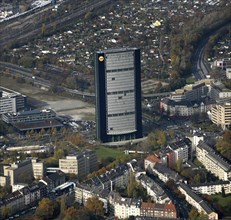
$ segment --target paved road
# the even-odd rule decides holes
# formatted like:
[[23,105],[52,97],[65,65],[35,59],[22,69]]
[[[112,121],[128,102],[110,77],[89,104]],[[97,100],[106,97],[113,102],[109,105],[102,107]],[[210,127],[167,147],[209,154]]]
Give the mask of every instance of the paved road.
[[220,28],[219,28],[211,33],[210,34],[210,35],[202,39],[198,45],[198,46],[193,56],[193,64],[192,62],[193,69],[192,67],[193,74],[196,80],[204,79],[208,77],[209,77],[211,71],[210,64],[205,60],[204,59],[204,53],[205,47],[209,39],[209,37],[216,34],[225,28],[226,28],[231,24],[227,24]]

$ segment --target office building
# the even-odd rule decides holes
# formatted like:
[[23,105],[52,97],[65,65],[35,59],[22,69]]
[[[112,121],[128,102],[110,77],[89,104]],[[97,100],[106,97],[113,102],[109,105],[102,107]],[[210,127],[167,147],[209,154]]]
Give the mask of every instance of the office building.
[[95,58],[95,76],[96,98],[96,114],[97,138],[103,142],[111,142],[136,139],[142,137],[142,126],[141,103],[141,73],[140,54],[140,50],[136,48],[122,48],[120,49],[116,49],[100,51],[97,52]]
[[0,87],[0,115],[4,114],[5,113],[16,113],[16,112],[24,110],[26,107],[27,101],[27,97],[15,91],[2,87]]
[[22,161],[18,161],[13,163],[8,166],[4,166],[4,176],[9,176],[10,178],[10,185],[16,184],[19,183],[24,183],[26,180],[34,178],[33,177],[33,170],[32,163],[31,159],[26,159]]
[[97,170],[98,166],[97,165],[97,161],[96,152],[91,150],[86,150],[84,151],[79,153],[78,155],[68,156],[67,155],[65,159],[60,159],[59,162],[59,167],[62,172],[67,173],[71,173],[75,174],[79,177],[82,177],[96,170]]
[[33,175],[35,179],[42,179],[44,175],[45,171],[44,163],[41,161],[40,161],[36,158],[32,159],[32,161]]

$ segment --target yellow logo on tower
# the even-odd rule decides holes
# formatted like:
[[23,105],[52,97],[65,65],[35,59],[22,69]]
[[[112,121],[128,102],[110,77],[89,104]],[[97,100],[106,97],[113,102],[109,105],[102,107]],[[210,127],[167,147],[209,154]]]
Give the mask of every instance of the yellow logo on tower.
[[99,61],[102,62],[104,61],[104,57],[103,56],[99,56]]

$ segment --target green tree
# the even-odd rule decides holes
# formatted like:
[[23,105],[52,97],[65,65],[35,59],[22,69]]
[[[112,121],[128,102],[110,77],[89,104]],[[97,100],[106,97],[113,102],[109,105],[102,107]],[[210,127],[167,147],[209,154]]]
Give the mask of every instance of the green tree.
[[52,219],[57,216],[59,207],[58,208],[58,203],[55,201],[51,201],[51,200],[47,198],[43,198],[39,203],[39,205],[37,209],[36,208],[35,216],[39,218],[40,219],[45,220]]
[[95,214],[96,215],[100,216],[104,216],[105,211],[104,207],[104,203],[101,201],[96,197],[91,197],[93,198],[89,198],[86,203],[86,206],[85,206],[87,210]]
[[1,208],[1,213],[0,217],[3,217],[4,220],[9,214],[10,216],[11,210],[12,209],[8,206],[4,206],[6,207]]
[[44,128],[42,128],[39,133],[40,133],[41,136],[43,136],[46,132]]
[[77,209],[73,208],[75,207],[71,207],[67,209],[66,208],[64,220],[78,220],[79,218]]
[[194,177],[193,179],[196,184],[200,183],[201,181],[201,177],[199,173],[197,173]]
[[173,129],[169,129],[169,132],[168,132],[171,138],[173,139],[175,136],[175,131]]
[[231,132],[230,130],[226,130],[222,136],[222,138],[218,140],[217,145],[216,143],[216,148],[219,152],[221,155],[230,160],[231,160]]
[[55,150],[54,157],[58,160],[62,158],[63,158],[63,157],[65,154],[64,150],[59,148],[60,149]]
[[127,193],[128,197],[132,197],[135,190],[137,186],[137,183],[133,174],[131,174],[129,178],[129,180],[127,188]]
[[46,27],[45,23],[43,23],[41,29],[41,34],[44,36],[46,32]]
[[192,220],[206,220],[210,219],[208,217],[208,215],[207,215],[202,212],[199,213],[196,208],[193,207],[190,211],[189,214],[189,219]]
[[183,165],[182,159],[178,159],[176,162],[176,171],[180,173],[182,170],[182,163]]
[[19,61],[19,64],[27,68],[33,68],[35,63],[33,57],[25,55],[21,57]]

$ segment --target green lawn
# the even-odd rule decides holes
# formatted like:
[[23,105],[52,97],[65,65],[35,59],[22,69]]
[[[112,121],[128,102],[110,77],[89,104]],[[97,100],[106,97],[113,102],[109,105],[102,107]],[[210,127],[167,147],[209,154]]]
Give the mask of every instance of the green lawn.
[[108,157],[110,157],[115,158],[124,154],[122,149],[112,148],[101,146],[99,147],[98,147],[94,150],[96,150],[97,157],[99,160],[104,159]]
[[216,194],[218,195],[211,195],[212,200],[213,202],[218,204],[222,207],[224,211],[224,215],[227,216],[227,215],[230,216],[231,214],[230,203],[231,205],[231,195],[227,195],[224,197],[221,196],[221,194]]
[[191,76],[187,78],[186,79],[186,83],[189,84],[193,84],[195,82],[195,78]]
[[201,163],[196,157],[193,161],[194,164],[198,167],[204,167],[202,163]]

